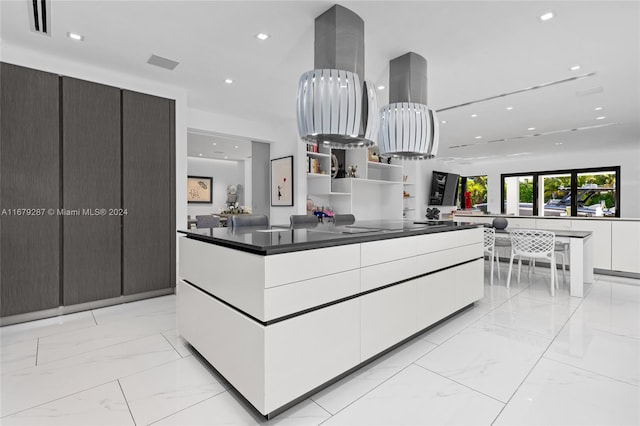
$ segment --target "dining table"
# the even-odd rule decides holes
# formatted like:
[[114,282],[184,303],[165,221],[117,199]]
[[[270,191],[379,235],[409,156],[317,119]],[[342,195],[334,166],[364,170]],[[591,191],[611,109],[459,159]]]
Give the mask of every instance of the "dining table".
[[[569,243],[569,266],[570,296],[584,298],[584,284],[593,284],[594,280],[593,263],[593,239],[591,231],[566,230],[558,230],[535,228],[533,229],[548,231],[555,233],[556,241]],[[508,228],[502,229],[496,229],[496,239],[499,235],[509,234],[512,229]],[[523,228],[513,228],[514,230]]]

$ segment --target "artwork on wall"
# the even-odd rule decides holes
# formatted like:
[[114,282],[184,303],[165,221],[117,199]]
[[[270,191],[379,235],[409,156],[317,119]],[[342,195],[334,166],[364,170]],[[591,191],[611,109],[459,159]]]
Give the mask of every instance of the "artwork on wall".
[[271,160],[271,206],[293,206],[293,155],[285,157]]
[[192,176],[188,176],[187,183],[187,199],[188,203],[212,204],[212,183],[213,179],[212,177]]

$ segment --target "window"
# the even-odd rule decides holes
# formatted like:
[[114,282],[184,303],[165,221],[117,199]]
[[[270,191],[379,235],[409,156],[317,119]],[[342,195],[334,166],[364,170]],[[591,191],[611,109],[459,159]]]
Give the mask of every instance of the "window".
[[458,199],[458,207],[464,209],[466,205],[466,193],[469,192],[471,203],[471,207],[483,210],[486,214],[487,210],[487,178],[486,174],[481,176],[475,176],[461,177],[459,182]]
[[620,217],[620,195],[617,186],[620,174],[620,166],[615,167],[522,173],[502,175],[502,213],[529,216],[569,216]]

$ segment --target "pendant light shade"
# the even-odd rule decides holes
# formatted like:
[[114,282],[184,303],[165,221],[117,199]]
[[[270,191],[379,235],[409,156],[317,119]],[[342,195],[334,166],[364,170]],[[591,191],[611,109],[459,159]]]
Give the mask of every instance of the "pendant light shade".
[[427,92],[427,82],[426,77],[427,65],[426,60],[421,56],[411,52],[390,61],[389,92],[390,104],[383,107],[380,111],[380,121],[379,140],[380,154],[385,155],[417,160],[434,158],[437,152],[439,139],[438,119],[435,111],[426,105]]
[[[330,69],[320,69],[307,72],[302,75],[299,82],[297,101],[298,130],[301,138],[311,144],[326,143],[335,148],[358,148],[375,144],[373,136],[377,131],[378,124],[377,105],[377,97],[374,87],[368,82],[361,86],[358,74],[349,71]],[[359,134],[361,128],[365,128],[364,134]]]
[[438,122],[435,111],[430,109],[424,104],[405,102],[388,104],[381,109],[380,114],[379,148],[382,155],[395,156],[407,159],[413,159],[417,160],[435,158],[438,146]]
[[297,122],[300,137],[307,143],[328,145],[334,148],[360,148],[375,145],[378,128],[378,112],[377,95],[373,84],[366,82],[362,83],[360,76],[364,76],[364,23],[360,17],[353,12],[336,4],[315,20],[315,69],[302,74],[299,81],[297,96]]

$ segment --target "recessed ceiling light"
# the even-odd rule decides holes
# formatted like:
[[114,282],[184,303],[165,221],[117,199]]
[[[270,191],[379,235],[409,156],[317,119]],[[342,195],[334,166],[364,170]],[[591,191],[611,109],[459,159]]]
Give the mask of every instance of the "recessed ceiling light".
[[237,150],[239,148],[236,144],[235,147]]
[[223,81],[227,84],[232,84],[233,82],[234,81],[230,78],[227,78]]
[[447,121],[446,120],[442,120],[441,123],[442,124],[447,124]]
[[482,139],[482,136],[476,136],[475,139]]
[[537,128],[533,127],[530,127],[526,130],[532,131],[530,130],[534,130]]
[[76,33],[71,32],[67,32],[67,37],[73,40],[79,41],[83,41],[84,40],[84,36],[81,35]]
[[225,155],[224,159],[228,159],[227,155],[226,157]]
[[506,106],[506,110],[511,110],[514,108],[511,106],[507,107]]
[[564,143],[562,142],[555,142],[555,145],[561,145]]
[[212,143],[214,146],[218,144],[215,142]]
[[204,155],[201,153],[199,153],[199,156],[201,157]]
[[580,69],[581,68],[580,65],[574,65],[569,68],[570,71],[576,71]]
[[264,33],[260,33],[255,36],[255,37],[259,39],[264,41],[270,37],[268,34]]
[[385,88],[385,86],[383,85],[381,85],[376,88],[379,90],[384,90]]
[[601,107],[597,107],[593,109],[596,111],[599,111],[603,109],[603,107],[599,106]]
[[595,120],[601,120],[607,118],[604,116],[600,116],[595,118],[597,119]]
[[477,114],[472,114],[471,117],[474,118],[478,116]]
[[549,11],[539,16],[538,18],[540,22],[545,22],[550,20],[555,17],[555,13],[553,11]]

